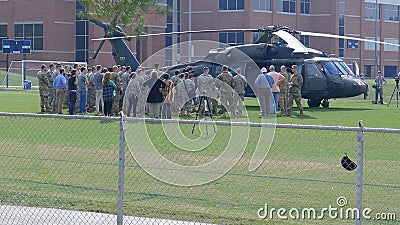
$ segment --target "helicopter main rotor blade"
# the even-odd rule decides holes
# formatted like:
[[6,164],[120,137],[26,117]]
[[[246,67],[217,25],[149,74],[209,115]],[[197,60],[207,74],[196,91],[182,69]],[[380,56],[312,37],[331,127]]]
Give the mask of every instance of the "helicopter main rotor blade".
[[396,44],[384,42],[367,39],[357,38],[358,37],[345,36],[330,34],[318,33],[312,32],[308,32],[300,31],[301,36],[302,35],[318,37],[322,37],[339,39],[354,40],[366,42],[382,44],[396,46],[400,46],[399,44]]
[[186,34],[203,33],[207,33],[226,32],[257,32],[260,30],[258,29],[221,29],[217,30],[206,30],[188,31],[172,32],[160,33],[148,34],[133,36],[116,37],[100,38],[92,39],[93,41],[112,40],[126,38],[146,37],[163,36],[167,35],[180,34]]

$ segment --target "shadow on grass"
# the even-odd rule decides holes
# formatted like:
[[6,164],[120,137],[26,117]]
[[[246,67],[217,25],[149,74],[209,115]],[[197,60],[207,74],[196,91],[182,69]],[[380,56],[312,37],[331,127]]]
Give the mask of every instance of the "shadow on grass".
[[323,112],[328,111],[326,112],[345,111],[369,111],[374,109],[368,108],[305,108],[304,107],[305,111],[316,112]]
[[[318,108],[314,108],[304,107],[304,111],[317,112],[323,112],[327,111],[331,112],[340,111],[369,111],[374,109],[368,108],[324,108],[320,107]],[[259,106],[246,106],[247,111],[260,111]],[[293,111],[298,109],[297,108],[297,107],[293,107]]]

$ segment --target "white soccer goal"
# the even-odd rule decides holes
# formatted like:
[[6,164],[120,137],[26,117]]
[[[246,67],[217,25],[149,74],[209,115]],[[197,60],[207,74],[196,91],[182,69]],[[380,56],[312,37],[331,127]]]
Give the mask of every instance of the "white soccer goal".
[[[30,60],[23,60],[19,61],[12,61],[8,70],[8,87],[17,88],[24,88],[26,83],[25,81],[30,81],[32,86],[37,86],[38,84],[37,74],[40,69],[42,64],[46,64],[48,68],[50,64],[55,64],[59,63],[64,66],[67,65],[73,66],[75,64],[84,65],[82,66],[87,66],[87,62],[82,62],[60,61],[52,61]],[[3,81],[1,85],[2,89],[3,88],[7,87],[7,78],[6,73],[0,75],[4,75]]]

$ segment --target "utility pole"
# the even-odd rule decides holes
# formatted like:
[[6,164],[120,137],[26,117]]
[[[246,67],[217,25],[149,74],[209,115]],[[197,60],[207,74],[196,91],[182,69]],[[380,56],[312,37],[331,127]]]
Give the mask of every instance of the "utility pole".
[[[188,21],[189,25],[188,23],[188,31],[190,32],[192,30],[192,0],[189,0],[189,8],[188,13],[189,13],[188,17],[189,15]],[[188,35],[188,62],[191,62],[192,60],[192,43],[191,45],[192,38],[192,34],[190,33]]]
[[375,9],[375,14],[376,18],[375,23],[375,52],[374,69],[374,76],[378,75],[377,74],[378,68],[378,42],[377,44],[378,38],[378,23],[379,9],[378,0],[376,0]]
[[[178,53],[177,38],[177,34],[172,34],[172,65],[175,65],[179,63],[178,60]],[[173,0],[173,4],[172,23],[172,30],[173,32],[177,32],[178,30],[178,7],[177,0]]]

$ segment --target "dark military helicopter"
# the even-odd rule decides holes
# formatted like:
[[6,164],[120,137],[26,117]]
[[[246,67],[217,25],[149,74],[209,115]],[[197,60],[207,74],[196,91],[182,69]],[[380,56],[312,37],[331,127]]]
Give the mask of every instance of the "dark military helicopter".
[[[255,43],[235,46],[228,46],[223,48],[211,49],[204,59],[196,62],[182,64],[174,66],[169,69],[170,74],[177,70],[183,71],[190,66],[193,70],[193,75],[196,76],[200,75],[204,66],[210,67],[210,74],[216,76],[220,71],[223,65],[229,66],[233,73],[235,68],[241,68],[247,79],[249,86],[246,92],[246,96],[255,96],[253,85],[256,78],[260,72],[259,68],[266,67],[273,65],[278,68],[283,65],[287,67],[296,64],[303,77],[302,97],[308,100],[309,107],[318,107],[322,104],[323,107],[329,107],[328,99],[352,97],[365,93],[367,87],[363,80],[354,74],[344,61],[338,58],[332,58],[323,52],[310,48],[306,47],[294,36],[301,33],[283,26],[270,26],[256,30],[252,29],[240,30],[241,31],[257,31],[262,33]],[[112,37],[104,38],[99,40],[110,40],[113,50],[113,54],[118,64],[125,65],[130,65],[136,68],[139,64],[122,39],[126,38],[120,30]],[[206,31],[182,32],[175,32],[175,34],[179,34],[201,32],[218,32],[208,30]],[[167,33],[160,34],[152,34],[148,36],[166,35]],[[313,35],[314,33],[307,32],[307,35]]]

